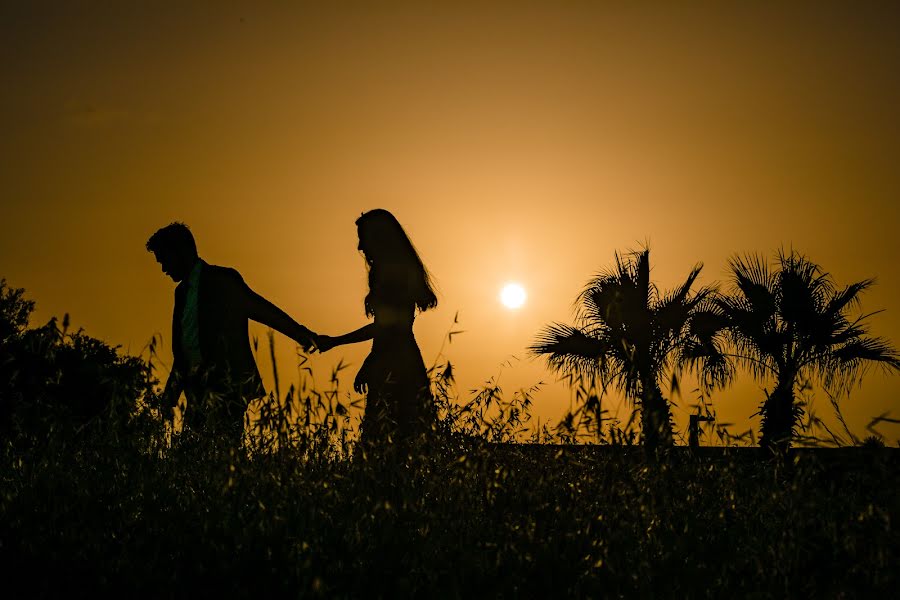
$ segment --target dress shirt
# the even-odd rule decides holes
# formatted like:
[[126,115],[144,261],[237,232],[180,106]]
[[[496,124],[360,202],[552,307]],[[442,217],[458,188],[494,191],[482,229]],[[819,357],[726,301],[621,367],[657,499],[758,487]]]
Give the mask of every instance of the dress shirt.
[[187,361],[188,369],[192,371],[200,365],[201,357],[199,322],[199,291],[200,275],[204,262],[198,259],[185,282],[187,286],[184,309],[181,316],[182,346]]

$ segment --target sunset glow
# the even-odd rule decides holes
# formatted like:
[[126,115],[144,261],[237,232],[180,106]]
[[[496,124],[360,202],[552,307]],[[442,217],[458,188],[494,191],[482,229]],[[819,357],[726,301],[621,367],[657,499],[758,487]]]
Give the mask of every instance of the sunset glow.
[[500,295],[501,302],[506,307],[510,309],[517,309],[523,306],[527,298],[527,294],[524,288],[519,283],[508,283],[503,288]]
[[[162,366],[170,363],[174,287],[142,245],[154,230],[176,220],[191,225],[202,259],[238,270],[250,286],[310,329],[330,335],[365,324],[366,264],[360,259],[355,221],[366,210],[383,207],[397,216],[435,280],[441,303],[416,319],[416,337],[427,364],[437,356],[457,311],[464,334],[449,349],[462,391],[478,385],[512,354],[522,355],[545,324],[570,321],[572,305],[589,277],[613,266],[613,254],[651,242],[655,283],[667,291],[697,262],[705,265],[696,286],[726,282],[728,261],[735,253],[758,252],[771,258],[782,246],[804,252],[832,273],[838,286],[876,277],[863,300],[874,334],[900,344],[899,222],[900,88],[896,8],[742,6],[739,10],[586,3],[444,6],[397,2],[389,12],[372,3],[271,5],[144,6],[106,11],[94,3],[61,3],[51,12],[29,3],[9,3],[0,24],[4,45],[0,150],[6,235],[0,237],[0,276],[37,301],[35,324],[70,313],[74,326],[136,353],[159,333]],[[874,415],[897,413],[900,379],[874,371],[841,407],[851,430],[862,437]],[[533,403],[536,416],[554,422],[565,413],[571,392],[538,360],[520,362],[503,374],[510,390],[548,381]],[[727,391],[713,395],[718,415],[740,432],[759,426],[760,387],[743,373]],[[293,372],[296,358],[292,342],[276,336],[274,353],[283,371]],[[268,352],[260,352],[260,370],[269,389],[275,384]],[[326,374],[337,364],[332,356],[312,357],[312,368]],[[818,392],[819,414],[838,427],[826,396]],[[367,349],[348,345],[342,357],[360,365]],[[689,409],[683,403],[673,417],[681,430],[687,427]],[[625,421],[632,407],[611,391]],[[502,287],[526,275],[530,289]],[[265,340],[265,329],[252,324],[251,334]]]
[[0,542],[11,596],[181,596],[197,581],[211,597],[898,597],[900,551],[900,2],[371,2],[26,1],[0,0],[0,356]]

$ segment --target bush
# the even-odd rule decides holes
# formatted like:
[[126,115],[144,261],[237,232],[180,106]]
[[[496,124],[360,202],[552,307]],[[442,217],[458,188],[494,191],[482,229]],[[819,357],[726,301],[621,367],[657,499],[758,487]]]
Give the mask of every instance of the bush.
[[138,357],[120,355],[117,349],[80,331],[69,333],[67,315],[61,329],[55,318],[42,327],[27,328],[35,303],[24,298],[23,290],[9,288],[4,279],[0,282],[0,426],[4,436],[17,442],[33,443],[53,433],[65,435],[78,433],[88,426],[122,428],[135,416],[142,402],[152,395],[154,382],[149,364]]

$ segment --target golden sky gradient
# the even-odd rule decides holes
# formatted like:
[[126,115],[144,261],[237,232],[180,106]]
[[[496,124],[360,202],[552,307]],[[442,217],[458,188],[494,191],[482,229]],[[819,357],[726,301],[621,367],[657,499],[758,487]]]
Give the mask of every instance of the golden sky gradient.
[[[398,215],[439,284],[441,305],[417,319],[416,334],[428,365],[434,360],[458,310],[462,334],[443,350],[457,366],[461,395],[498,373],[507,393],[543,380],[549,383],[536,400],[541,420],[557,420],[568,405],[568,392],[525,348],[544,324],[571,320],[571,304],[590,276],[612,264],[613,253],[650,241],[654,280],[663,288],[672,287],[700,260],[706,265],[700,283],[725,279],[726,260],[736,252],[756,251],[771,256],[781,245],[805,252],[844,284],[874,276],[879,283],[862,298],[865,310],[887,309],[870,320],[874,331],[900,345],[900,207],[900,10],[892,4],[779,7],[597,5],[603,3],[446,3],[317,3],[307,7],[254,3],[47,3],[6,2],[0,8],[0,192],[5,227],[0,240],[0,275],[38,301],[37,322],[68,312],[88,333],[137,353],[155,333],[163,333],[167,360],[174,287],[143,247],[152,231],[176,219],[190,224],[206,261],[236,267],[251,286],[317,332],[339,334],[364,324],[365,273],[353,223],[362,211],[383,206]],[[873,373],[842,407],[857,435],[873,416],[890,410],[897,418],[900,378]],[[738,431],[759,425],[751,416],[764,396],[760,386],[743,375],[736,386],[712,397],[721,419]],[[503,282],[519,280],[530,293],[524,308],[510,312],[496,299]],[[361,345],[314,359],[322,383],[340,357],[358,366],[368,347]],[[294,363],[288,339],[278,338],[281,371]],[[691,399],[686,397],[673,412],[683,428]],[[826,396],[816,394],[817,413],[830,415]]]

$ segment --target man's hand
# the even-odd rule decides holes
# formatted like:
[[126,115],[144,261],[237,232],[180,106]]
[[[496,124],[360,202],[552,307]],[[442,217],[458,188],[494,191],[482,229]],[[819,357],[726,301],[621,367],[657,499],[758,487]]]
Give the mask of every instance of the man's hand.
[[158,402],[157,406],[163,419],[171,423],[174,423],[174,410],[182,391],[181,381],[176,372],[172,372],[169,376],[164,389],[162,393],[158,396]]
[[317,340],[319,336],[304,326],[300,326],[300,331],[294,339],[303,349],[307,353],[313,352],[318,348]]
[[177,401],[171,399],[172,392],[166,388],[162,393],[152,395],[152,406],[159,411],[159,413],[163,421],[174,422],[174,408]]
[[169,407],[162,408],[161,411],[162,418],[164,423],[167,423],[174,426],[174,406],[167,406]]

